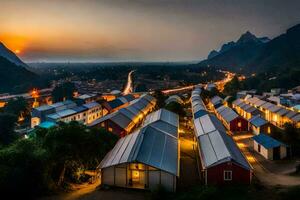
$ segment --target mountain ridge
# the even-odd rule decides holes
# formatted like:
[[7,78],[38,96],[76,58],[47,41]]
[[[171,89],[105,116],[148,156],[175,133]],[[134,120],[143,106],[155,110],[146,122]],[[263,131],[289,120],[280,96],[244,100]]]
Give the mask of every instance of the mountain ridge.
[[17,56],[16,56],[14,52],[9,49],[0,41],[0,56],[4,57],[5,58],[11,62],[19,66],[25,67],[29,67]]
[[[213,66],[218,67],[237,72],[241,71],[248,72],[258,72],[269,71],[273,69],[279,69],[280,67],[284,67],[288,68],[298,66],[299,68],[300,58],[300,23],[290,28],[284,33],[276,37],[271,40],[269,38],[263,37],[259,38],[254,35],[248,31],[242,35],[234,44],[230,42],[231,47],[225,51],[214,52],[214,55],[200,62],[198,65],[203,66]],[[227,44],[226,42],[222,47]]]

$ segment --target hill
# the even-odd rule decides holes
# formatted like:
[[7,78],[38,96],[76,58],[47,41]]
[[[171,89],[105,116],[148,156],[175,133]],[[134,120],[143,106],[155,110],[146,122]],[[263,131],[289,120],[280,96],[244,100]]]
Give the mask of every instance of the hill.
[[28,66],[20,59],[9,49],[1,42],[0,43],[0,56],[4,57],[5,58],[11,62],[19,66],[26,67]]
[[277,71],[283,71],[298,68],[300,67],[300,24],[299,24],[289,29],[283,34],[271,40],[265,37],[261,38],[258,38],[250,32],[247,32],[241,36],[237,42],[230,42],[222,46],[221,50],[219,52],[213,51],[207,59],[200,62],[199,66],[214,66],[238,72],[254,73]]
[[33,87],[33,82],[38,78],[37,75],[30,71],[25,68],[26,67],[19,66],[11,62],[5,58],[1,56],[0,57],[0,93],[7,92],[21,92],[25,91],[31,87],[32,85]]

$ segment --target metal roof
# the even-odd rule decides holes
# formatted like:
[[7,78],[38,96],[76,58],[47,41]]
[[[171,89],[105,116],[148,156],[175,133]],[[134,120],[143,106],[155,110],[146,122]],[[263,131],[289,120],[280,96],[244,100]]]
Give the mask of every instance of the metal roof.
[[78,106],[71,109],[78,113],[88,110],[89,109],[83,106]]
[[66,110],[62,110],[57,112],[53,114],[47,115],[48,118],[54,119],[58,119],[63,118],[68,116],[73,115],[77,113],[75,110],[69,109],[64,109]]
[[264,119],[259,116],[256,116],[252,117],[249,121],[250,123],[256,127],[259,127],[268,123],[268,121]]
[[245,103],[240,99],[236,99],[236,100],[231,103],[238,106],[242,103]]
[[290,119],[293,120],[291,121],[298,123],[300,120],[300,114],[296,115]]
[[195,133],[196,137],[200,137],[198,136],[202,135],[215,131],[215,130],[226,131],[224,127],[220,121],[215,116],[211,114],[206,114],[208,115],[204,115],[194,120]]
[[134,118],[138,117],[139,114],[143,113],[144,109],[149,105],[151,105],[149,101],[145,99],[152,99],[152,101],[156,99],[154,98],[147,98],[144,96],[130,102],[130,105],[115,112],[107,115],[96,120],[87,126],[94,126],[107,120],[111,120],[112,121],[119,126],[124,129],[126,128],[133,122]]
[[105,168],[117,165],[124,163],[129,163],[136,162],[145,164],[167,172],[176,176],[179,176],[178,161],[179,157],[178,152],[178,137],[175,137],[174,135],[149,124],[139,130],[120,139],[115,146],[105,157],[101,162],[99,168]]
[[264,109],[268,110],[275,106],[275,105],[269,102],[265,102],[267,103],[262,104],[260,107]]
[[299,113],[292,111],[290,111],[284,116],[290,119]]
[[220,114],[223,119],[228,123],[230,123],[230,122],[240,116],[230,108],[226,106],[221,106],[221,107],[217,109],[218,114]]
[[100,104],[96,102],[93,102],[89,103],[83,104],[83,106],[89,109],[94,108],[100,106]]
[[225,129],[220,121],[214,116],[209,114],[194,120],[195,128],[195,134],[197,138],[199,145],[199,149],[201,160],[202,165],[205,169],[216,165],[222,163],[230,161],[234,162],[244,168],[250,170],[251,168],[249,164],[238,148],[235,143],[231,137],[227,135]]
[[283,108],[279,110],[275,113],[281,116],[283,116],[289,112],[290,111],[284,108]]
[[114,115],[111,117],[110,118],[111,122],[112,121],[119,126],[124,129],[126,129],[128,126],[132,121],[130,117],[118,111],[116,115]]
[[124,104],[121,100],[117,98],[118,99],[115,99],[106,103],[113,109],[123,105]]
[[281,109],[283,107],[280,107],[276,105],[275,105],[269,109],[269,111],[274,113],[275,112]]
[[172,102],[176,102],[180,104],[183,104],[183,100],[177,95],[172,95],[168,97],[169,98],[165,100],[165,103],[168,104]]
[[267,149],[274,148],[279,146],[286,145],[273,138],[263,133],[260,133],[260,134],[253,137],[251,138],[255,141]]
[[222,98],[218,96],[214,96],[211,100],[211,103],[214,105],[219,104],[223,102],[223,99]]
[[171,125],[178,127],[178,123],[179,119],[178,115],[172,112],[165,109],[160,109],[152,113],[147,116],[144,122],[144,125],[147,125],[157,121],[162,121]]

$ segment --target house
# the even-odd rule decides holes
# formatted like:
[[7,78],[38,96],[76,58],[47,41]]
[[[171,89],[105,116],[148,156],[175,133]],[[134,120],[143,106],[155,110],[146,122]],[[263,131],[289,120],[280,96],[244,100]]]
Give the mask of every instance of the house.
[[75,97],[75,102],[80,105],[83,104],[89,103],[97,101],[102,100],[102,98],[100,94],[85,94],[81,95],[77,97]]
[[269,102],[267,102],[256,97],[254,97],[249,99],[245,100],[245,102],[257,108],[263,113],[263,117],[270,122],[276,126],[280,128],[283,128],[284,124],[287,123],[291,123],[295,125],[296,127],[300,127],[300,113],[291,110],[284,107],[273,104]]
[[96,120],[92,123],[87,126],[93,127],[94,126],[101,127],[112,133],[122,137],[130,133],[136,127],[140,124],[146,115],[154,110],[156,103],[156,99],[149,95],[143,95],[138,99],[136,99],[130,102],[130,104],[126,107],[120,109],[114,112],[104,116],[103,117]]
[[252,138],[253,142],[253,146],[254,150],[260,154],[267,159],[272,160],[276,160],[285,158],[288,154],[287,146],[281,142],[263,133],[260,134],[253,137]]
[[77,104],[72,101],[66,100],[68,101],[58,102],[57,103],[50,105],[45,105],[38,107],[32,109],[31,114],[31,128],[33,128],[43,122],[46,121],[47,115],[48,115],[64,110],[73,108],[77,106]]
[[179,176],[179,166],[180,156],[178,136],[178,126],[179,122],[178,115],[166,110],[162,109],[148,115],[146,122],[142,128],[120,139],[112,150],[107,154],[98,167],[101,175],[101,184],[129,188],[136,188],[140,189],[153,190],[161,185],[168,191],[172,192],[176,191],[177,180]]
[[249,126],[251,130],[252,130],[255,135],[257,135],[263,132],[263,133],[267,133],[269,134],[271,133],[273,128],[272,124],[263,118],[259,116],[256,116],[252,117],[249,121]]
[[219,107],[223,105],[223,99],[222,98],[218,96],[214,96],[214,97],[210,99],[210,107],[213,107],[211,108],[217,109]]
[[216,185],[239,184],[250,184],[252,177],[252,169],[250,165],[233,140],[230,136],[226,134],[226,130],[222,124],[215,116],[211,114],[207,114],[200,117],[194,120],[194,128],[195,136],[197,139],[197,144],[200,158],[201,166],[201,170],[200,174],[202,179],[206,185]]
[[250,105],[246,103],[241,99],[236,99],[236,100],[232,102],[232,108],[235,109],[236,112],[243,117],[248,120],[255,116],[260,115],[261,115],[261,111],[260,111],[256,108],[255,107]]
[[197,89],[192,91],[191,99],[192,111],[194,120],[195,119],[201,117],[201,116],[206,114],[208,113],[206,109],[206,107],[200,96],[201,92],[201,90],[202,89],[198,90]]
[[221,120],[224,125],[229,131],[236,132],[248,131],[248,122],[246,119],[239,115],[230,108],[226,106],[221,106],[216,109],[216,116]]
[[211,91],[216,88],[216,85],[213,83],[208,83],[205,87],[205,88],[207,91]]
[[136,98],[131,94],[127,94],[129,95],[122,96],[115,99],[111,101],[107,101],[102,104],[104,111],[104,115],[108,113],[111,113],[122,108],[127,106],[129,103],[129,102],[134,100]]

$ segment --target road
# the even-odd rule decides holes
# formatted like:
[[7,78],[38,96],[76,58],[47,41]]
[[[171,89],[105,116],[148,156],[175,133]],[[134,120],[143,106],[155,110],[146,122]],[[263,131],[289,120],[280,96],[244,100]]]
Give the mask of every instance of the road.
[[124,90],[123,91],[123,95],[125,95],[129,94],[133,92],[133,88],[132,73],[135,71],[133,70],[129,72],[126,86]]
[[250,164],[252,165],[254,174],[263,184],[271,186],[275,186],[279,185],[284,186],[291,186],[300,185],[300,177],[294,176],[292,176],[287,174],[276,172],[276,169],[280,167],[282,168],[286,167],[287,171],[292,167],[283,163],[277,163],[273,162],[268,165],[273,165],[272,167],[266,168],[265,164],[261,161],[260,162],[259,156],[252,152],[250,138],[254,135],[250,134],[244,134],[242,135],[237,135],[233,136],[234,139],[241,150],[247,159]]

